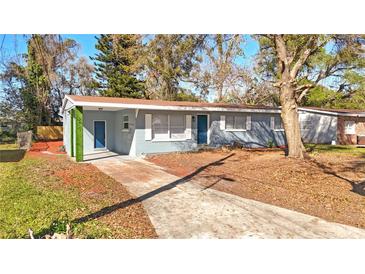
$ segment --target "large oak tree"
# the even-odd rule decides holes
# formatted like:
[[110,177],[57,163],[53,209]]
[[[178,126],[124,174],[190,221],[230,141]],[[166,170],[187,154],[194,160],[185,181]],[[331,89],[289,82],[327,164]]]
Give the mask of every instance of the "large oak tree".
[[325,81],[332,84],[343,85],[347,85],[345,75],[350,72],[361,75],[365,67],[364,50],[365,39],[363,35],[257,35],[260,45],[260,66],[262,69],[262,73],[279,91],[282,110],[281,115],[283,121],[288,147],[288,157],[303,158],[305,155],[305,150],[301,138],[298,110],[298,106],[309,90]]

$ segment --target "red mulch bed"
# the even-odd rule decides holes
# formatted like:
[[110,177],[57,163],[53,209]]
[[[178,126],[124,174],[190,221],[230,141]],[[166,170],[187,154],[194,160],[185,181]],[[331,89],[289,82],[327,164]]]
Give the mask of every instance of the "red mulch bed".
[[63,145],[63,141],[37,141],[39,142],[34,142],[29,150],[34,152],[47,151],[52,153],[61,154],[65,154],[65,152],[60,150]]
[[283,151],[251,151],[237,149],[230,151],[226,150],[208,151],[193,153],[178,153],[150,156],[148,160],[167,169],[171,173],[180,176],[185,176],[195,171],[199,168],[206,166],[202,171],[195,175],[195,179],[206,188],[212,188],[247,198],[256,200],[320,217],[327,220],[365,228],[365,159],[360,157],[339,155],[333,153],[314,155],[308,160],[299,160],[286,158]]
[[27,153],[28,157],[38,157],[50,159],[57,159],[59,155],[64,155],[67,153],[63,151],[62,152],[61,148],[63,145],[63,141],[41,141],[37,142],[33,142],[31,147]]

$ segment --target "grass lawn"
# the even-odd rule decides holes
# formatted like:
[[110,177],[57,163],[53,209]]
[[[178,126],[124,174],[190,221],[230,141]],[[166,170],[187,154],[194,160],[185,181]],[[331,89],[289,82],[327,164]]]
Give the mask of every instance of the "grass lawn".
[[0,150],[7,150],[18,149],[19,147],[18,145],[14,143],[15,144],[0,144]]
[[326,153],[341,154],[345,154],[351,156],[365,156],[365,147],[361,147],[346,145],[336,145],[316,144],[308,144],[304,146],[308,149],[309,153]]
[[[75,238],[155,238],[155,232],[141,205],[137,204],[125,209],[116,210],[104,215],[78,222],[77,219],[102,210],[119,202],[132,198],[126,190],[116,182],[99,171],[93,166],[86,164],[77,164],[67,160],[65,156],[51,157],[47,158],[31,157],[27,155],[21,162],[0,163],[0,238],[28,238],[28,228],[33,229],[36,239],[55,232],[64,232],[67,223],[71,221],[71,227]],[[130,220],[134,214],[136,220]]]

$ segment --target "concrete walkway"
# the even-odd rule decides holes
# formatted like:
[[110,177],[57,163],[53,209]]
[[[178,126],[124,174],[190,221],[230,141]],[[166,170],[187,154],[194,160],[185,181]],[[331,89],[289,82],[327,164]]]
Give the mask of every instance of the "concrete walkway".
[[166,172],[160,167],[141,159],[133,159],[126,156],[117,156],[98,160],[91,161],[96,167],[122,184],[142,202],[160,238],[365,238],[365,230],[340,224],[328,222],[318,218],[282,208],[210,189],[204,189],[194,182],[194,176],[179,178]]

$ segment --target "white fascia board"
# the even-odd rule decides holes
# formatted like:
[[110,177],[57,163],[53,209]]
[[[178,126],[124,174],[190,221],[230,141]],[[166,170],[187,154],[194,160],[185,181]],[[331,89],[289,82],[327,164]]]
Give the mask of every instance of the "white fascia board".
[[201,111],[232,112],[248,112],[271,113],[280,113],[280,110],[268,109],[256,109],[232,108],[210,107],[202,107],[180,106],[163,106],[153,105],[135,104],[113,103],[109,103],[87,102],[77,101],[72,103],[77,106],[104,107],[110,107],[130,109],[158,110],[163,110],[186,111]]
[[321,110],[310,109],[306,108],[297,108],[302,111],[316,113],[329,115],[336,116],[356,117],[365,117],[365,113],[353,114],[355,113],[349,113],[333,112]]
[[62,106],[59,112],[59,114],[63,114],[64,113],[64,109],[66,105],[67,101],[67,96],[65,96],[62,101]]
[[[59,112],[62,117],[63,117],[63,113],[68,110],[73,108],[74,105],[75,107],[75,101],[71,99],[68,95],[65,95],[64,99],[63,100],[62,106],[60,112]],[[73,104],[72,105],[70,108],[66,109],[65,110],[68,101],[69,101]]]

